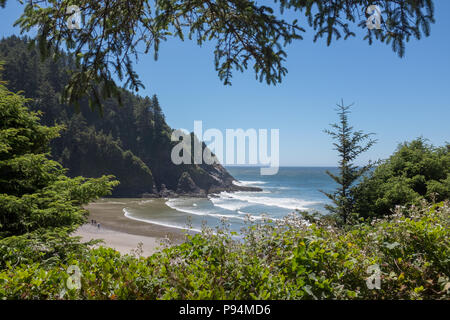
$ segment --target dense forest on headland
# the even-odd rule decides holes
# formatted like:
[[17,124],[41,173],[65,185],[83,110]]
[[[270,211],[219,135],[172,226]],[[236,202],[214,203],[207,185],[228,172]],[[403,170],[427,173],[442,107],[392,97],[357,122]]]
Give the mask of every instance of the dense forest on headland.
[[[138,249],[134,255],[122,255],[115,250],[102,247],[96,249],[69,235],[86,220],[87,213],[81,206],[118,188],[118,181],[106,171],[96,171],[91,179],[74,175],[83,173],[69,167],[70,178],[59,162],[71,165],[67,161],[79,156],[78,161],[101,161],[101,165],[126,166],[140,174],[149,171],[147,178],[159,187],[154,168],[147,165],[143,154],[125,147],[126,133],[120,126],[133,123],[134,108],[141,100],[143,106],[154,106],[155,99],[144,99],[125,93],[132,103],[119,108],[116,104],[104,109],[106,120],[109,113],[122,113],[111,118],[127,116],[129,121],[110,120],[110,128],[99,126],[97,114],[92,113],[81,103],[79,114],[58,102],[58,82],[46,85],[34,68],[52,63],[40,63],[38,57],[25,51],[25,41],[10,37],[11,47],[18,50],[8,55],[1,48],[6,70],[0,70],[12,80],[0,81],[0,299],[450,299],[450,146],[435,147],[420,139],[401,144],[395,152],[350,189],[350,196],[336,198],[336,214],[320,216],[309,213],[294,214],[283,221],[266,221],[250,224],[242,233],[242,241],[236,241],[235,234],[224,228],[187,236],[183,244],[167,248],[149,257],[139,256]],[[341,204],[349,210],[344,223],[340,216]],[[71,143],[63,148],[63,139],[70,139]],[[29,78],[34,79],[35,88],[29,87]],[[137,134],[130,143],[140,143]],[[70,131],[77,139],[66,136]],[[54,70],[44,74],[59,74]],[[54,124],[55,120],[67,128]],[[21,88],[26,93],[15,93]],[[133,134],[137,128],[129,128]],[[64,78],[62,68],[59,75]]]
[[58,61],[41,59],[37,49],[29,50],[29,39],[13,36],[0,41],[0,61],[4,61],[3,79],[8,82],[8,88],[14,92],[23,91],[27,98],[33,99],[28,103],[32,111],[42,111],[41,123],[45,125],[61,124],[65,127],[51,143],[52,158],[68,169],[67,174],[72,177],[78,176],[97,177],[106,174],[111,174],[117,177],[121,184],[112,191],[112,196],[131,197],[186,194],[200,196],[219,191],[245,189],[232,184],[234,179],[220,164],[174,165],[170,157],[172,148],[177,142],[171,142],[172,129],[166,124],[164,115],[156,95],[152,97],[140,97],[126,90],[122,90],[122,106],[114,99],[105,99],[103,115],[89,108],[87,99],[81,100],[78,109],[60,103],[61,92],[68,81],[68,71],[76,67],[73,58],[63,53]]

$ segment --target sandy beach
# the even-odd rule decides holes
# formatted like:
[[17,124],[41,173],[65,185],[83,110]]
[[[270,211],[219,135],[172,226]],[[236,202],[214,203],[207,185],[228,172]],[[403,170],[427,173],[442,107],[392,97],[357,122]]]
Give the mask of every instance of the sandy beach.
[[[81,237],[83,241],[88,241],[94,239],[100,239],[104,240],[103,246],[111,247],[124,254],[129,254],[138,247],[138,243],[142,243],[142,256],[148,256],[156,252],[160,249],[162,240],[167,239],[173,244],[180,243],[185,239],[185,232],[182,230],[139,221],[128,218],[124,216],[123,208],[132,202],[142,201],[142,199],[102,199],[86,206],[85,209],[89,211],[88,223],[80,227],[73,235]],[[151,206],[151,210],[167,210],[164,199],[152,199]],[[100,224],[100,228],[91,224],[91,220],[95,220]]]

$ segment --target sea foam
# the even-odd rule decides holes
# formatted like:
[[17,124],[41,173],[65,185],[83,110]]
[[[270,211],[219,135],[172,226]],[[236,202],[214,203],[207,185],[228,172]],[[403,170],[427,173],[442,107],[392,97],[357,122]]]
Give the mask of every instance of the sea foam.
[[[242,192],[237,192],[233,193],[227,192],[223,192],[219,195],[221,199],[233,199],[254,204],[276,207],[293,210],[307,210],[308,206],[318,203],[313,201],[309,201],[293,198],[272,197],[258,196],[258,193]],[[237,209],[244,208],[241,207]]]

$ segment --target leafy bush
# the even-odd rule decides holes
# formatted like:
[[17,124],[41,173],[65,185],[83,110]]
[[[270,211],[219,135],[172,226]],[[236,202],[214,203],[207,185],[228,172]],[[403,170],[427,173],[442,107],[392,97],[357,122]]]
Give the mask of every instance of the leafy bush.
[[69,237],[70,228],[39,229],[33,232],[18,236],[13,236],[0,239],[0,269],[5,268],[7,264],[14,266],[38,262],[43,266],[52,266],[66,261],[75,254],[81,255],[88,253],[89,245],[95,244],[99,242],[98,240],[93,240],[87,243],[81,243],[79,237]]
[[[100,247],[83,254],[74,253],[59,263],[45,266],[38,263],[8,265],[0,274],[0,298],[83,299],[450,299],[450,208],[448,203],[430,205],[424,204],[410,208],[398,207],[395,214],[390,217],[364,224],[350,226],[345,230],[320,219],[308,224],[301,216],[293,215],[282,221],[259,223],[251,223],[243,232],[242,237],[224,227],[213,231],[205,229],[201,234],[190,236],[184,244],[167,248],[147,258],[123,255],[113,250]],[[81,289],[67,290],[65,284],[69,276],[66,271],[70,264],[78,265],[81,271]],[[368,268],[378,264],[381,272],[381,289],[369,289],[365,281],[370,275]]]
[[393,155],[378,166],[374,171],[352,190],[355,201],[354,211],[358,217],[379,217],[390,213],[396,205],[417,205],[423,199],[430,201],[442,201],[450,198],[450,145],[437,148],[429,145],[424,139],[420,138],[408,143],[401,144]]

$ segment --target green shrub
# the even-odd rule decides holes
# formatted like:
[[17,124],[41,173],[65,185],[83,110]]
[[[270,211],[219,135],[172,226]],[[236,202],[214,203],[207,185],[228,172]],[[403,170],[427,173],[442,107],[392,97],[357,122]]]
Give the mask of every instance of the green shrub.
[[450,198],[450,145],[437,148],[427,144],[425,139],[420,138],[408,143],[401,144],[393,155],[382,163],[368,176],[352,190],[353,197],[355,201],[353,209],[357,216],[365,218],[379,217],[385,215],[391,214],[391,210],[397,205],[417,205],[423,199],[430,201],[442,201]]

